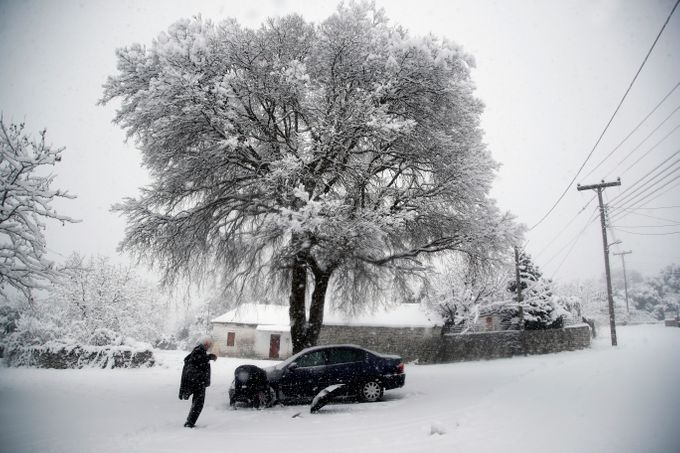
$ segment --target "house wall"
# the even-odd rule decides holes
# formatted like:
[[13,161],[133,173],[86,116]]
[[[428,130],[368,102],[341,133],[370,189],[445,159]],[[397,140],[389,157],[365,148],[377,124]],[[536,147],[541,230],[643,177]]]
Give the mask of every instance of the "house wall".
[[[233,324],[213,323],[213,329],[212,334],[214,341],[213,351],[219,356],[240,357],[257,357],[255,348],[256,332],[256,326],[237,324]],[[235,341],[233,347],[227,346],[228,332],[235,332]]]
[[257,331],[255,339],[255,349],[256,357],[265,359],[269,358],[271,335],[280,335],[280,342],[279,359],[283,360],[292,355],[292,342],[290,332],[264,331]]

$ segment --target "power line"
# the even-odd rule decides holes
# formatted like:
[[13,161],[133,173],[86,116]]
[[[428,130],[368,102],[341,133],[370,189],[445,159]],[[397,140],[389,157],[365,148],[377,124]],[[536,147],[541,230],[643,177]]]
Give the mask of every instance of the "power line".
[[578,242],[578,241],[582,236],[583,235],[579,235],[573,243],[572,245],[567,252],[562,260],[558,265],[551,275],[551,279],[554,279],[555,276],[567,259],[571,254],[571,253]]
[[680,205],[671,205],[673,206],[669,206],[649,207],[640,207],[630,208],[626,208],[624,209],[628,211],[641,210],[650,210],[669,209],[680,208]]
[[[619,144],[614,147],[611,152],[601,160],[589,173],[584,176],[584,180],[587,178],[608,159],[633,135],[652,114],[656,112],[656,111],[680,85],[679,81],[662,99],[635,127]],[[680,105],[679,107],[675,109],[673,113],[679,109],[680,109]]]
[[[640,212],[626,212],[629,211],[625,208],[617,208],[615,207],[611,210],[617,212],[611,217],[612,219],[616,218],[619,220],[626,216],[630,214],[642,217],[645,217],[649,219],[660,220],[663,222],[675,222],[680,224],[680,221],[674,219],[670,219],[663,217],[659,217],[647,214],[643,214]],[[621,209],[621,211],[618,210]]]
[[680,231],[671,232],[665,233],[639,233],[628,231],[621,229],[617,229],[617,230],[622,232],[628,234],[643,236],[663,236],[680,234]]
[[680,187],[680,183],[673,185],[667,189],[660,193],[656,196],[650,199],[649,198],[645,198],[644,202],[651,202],[661,197],[662,196],[678,187]]
[[654,145],[644,154],[638,158],[635,162],[625,169],[621,174],[624,174],[638,163],[652,151],[662,143],[669,137],[677,130],[680,129],[680,124],[679,124],[669,132],[660,140]]
[[[678,150],[662,162],[647,173],[628,186],[628,188],[613,198],[611,201],[614,202],[618,200],[622,197],[627,198],[627,194],[631,194],[631,190],[636,190],[635,187],[642,181],[643,181],[661,167],[680,153],[680,150]],[[675,163],[670,164],[671,166],[675,164]]]
[[[650,193],[645,195],[641,200],[636,200],[635,203],[639,203],[645,200],[652,195],[653,195],[666,187],[670,184],[679,179],[680,179],[680,176],[676,176],[676,177],[672,179],[662,186],[657,188],[657,189]],[[634,199],[638,198],[638,197],[643,194],[639,194],[632,198]],[[628,200],[629,203],[633,200]]]
[[613,121],[634,84],[649,58],[659,39],[666,27],[679,4],[680,0],[677,0],[653,42],[636,73],[618,104],[616,108],[596,142],[577,172],[557,200],[544,216],[528,230],[531,231],[544,221],[548,217],[561,201],[564,197],[589,160]]
[[548,242],[535,256],[536,258],[542,254],[545,250],[551,246],[555,239],[556,239],[576,220],[580,214],[584,212],[587,208],[596,198],[594,195],[567,223],[555,236],[551,238]]
[[573,243],[577,242],[578,240],[583,234],[586,230],[597,218],[597,214],[593,213],[588,219],[586,223],[582,229],[569,241],[562,247],[549,259],[543,263],[544,268],[546,266],[561,254],[563,250],[564,250],[571,245],[573,249]]
[[[680,168],[678,166],[671,174],[667,175],[659,180],[655,182],[643,191],[625,202],[626,203],[631,203],[634,199],[636,204],[641,200],[636,200],[641,196],[645,197],[653,194],[666,187],[671,183],[679,179],[680,177],[679,175],[669,181],[665,184],[657,188],[649,194],[645,194],[646,191],[654,187],[664,180],[672,174],[677,172]],[[625,205],[621,207],[626,207]]]
[[[648,198],[654,195],[663,189],[676,180],[680,179],[680,176],[678,176],[673,179],[662,186],[653,191],[652,193],[648,194],[640,200],[636,200],[635,203],[639,203],[647,201],[652,201],[672,189],[676,187],[678,184],[675,185],[659,194],[658,196],[651,199]],[[623,215],[617,215],[613,216],[620,219]]]
[[620,229],[626,229],[647,228],[663,228],[679,226],[680,224],[680,223],[672,223],[674,224],[658,225],[639,225],[611,226],[611,228]]
[[680,158],[677,161],[661,170],[655,175],[647,185],[642,185],[638,187],[632,192],[629,193],[619,200],[619,204],[625,205],[626,203],[630,204],[634,200],[645,194],[654,188],[674,174],[680,171],[680,162]]
[[[650,138],[680,109],[680,106],[678,106],[653,130],[641,141],[620,161],[617,164],[607,175],[608,176],[615,170],[619,167],[636,151]],[[653,149],[660,144],[658,143],[651,147]],[[662,142],[669,134],[668,134],[659,142]],[[645,155],[649,153],[652,150],[648,150]]]

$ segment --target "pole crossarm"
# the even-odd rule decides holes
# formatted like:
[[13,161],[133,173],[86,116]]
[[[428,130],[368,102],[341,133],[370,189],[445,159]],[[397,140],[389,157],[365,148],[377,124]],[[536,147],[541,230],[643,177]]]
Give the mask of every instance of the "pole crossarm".
[[598,184],[584,185],[577,184],[577,190],[581,191],[583,190],[602,189],[608,187],[620,186],[621,184],[620,178],[618,178],[617,181],[610,182],[606,182],[602,181],[602,182]]

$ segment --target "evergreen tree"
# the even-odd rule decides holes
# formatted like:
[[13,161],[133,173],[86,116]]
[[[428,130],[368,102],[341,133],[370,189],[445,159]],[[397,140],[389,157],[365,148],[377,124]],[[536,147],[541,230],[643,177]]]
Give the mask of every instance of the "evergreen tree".
[[513,293],[513,300],[517,302],[513,315],[518,316],[521,308],[524,329],[533,330],[563,327],[567,311],[560,305],[558,300],[553,297],[552,284],[550,280],[543,278],[542,273],[538,267],[533,261],[528,253],[521,251],[518,262],[520,277],[521,301],[518,300],[518,285],[515,277],[509,280],[507,286],[508,292]]

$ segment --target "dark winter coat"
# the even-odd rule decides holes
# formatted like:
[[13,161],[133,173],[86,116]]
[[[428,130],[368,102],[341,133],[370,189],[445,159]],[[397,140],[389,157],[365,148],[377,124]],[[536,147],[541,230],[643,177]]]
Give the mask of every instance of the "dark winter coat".
[[194,393],[204,389],[210,385],[210,376],[211,372],[209,362],[211,358],[215,358],[213,354],[208,354],[203,345],[197,345],[190,354],[185,357],[184,362],[181,379],[179,395],[179,399],[188,399]]

